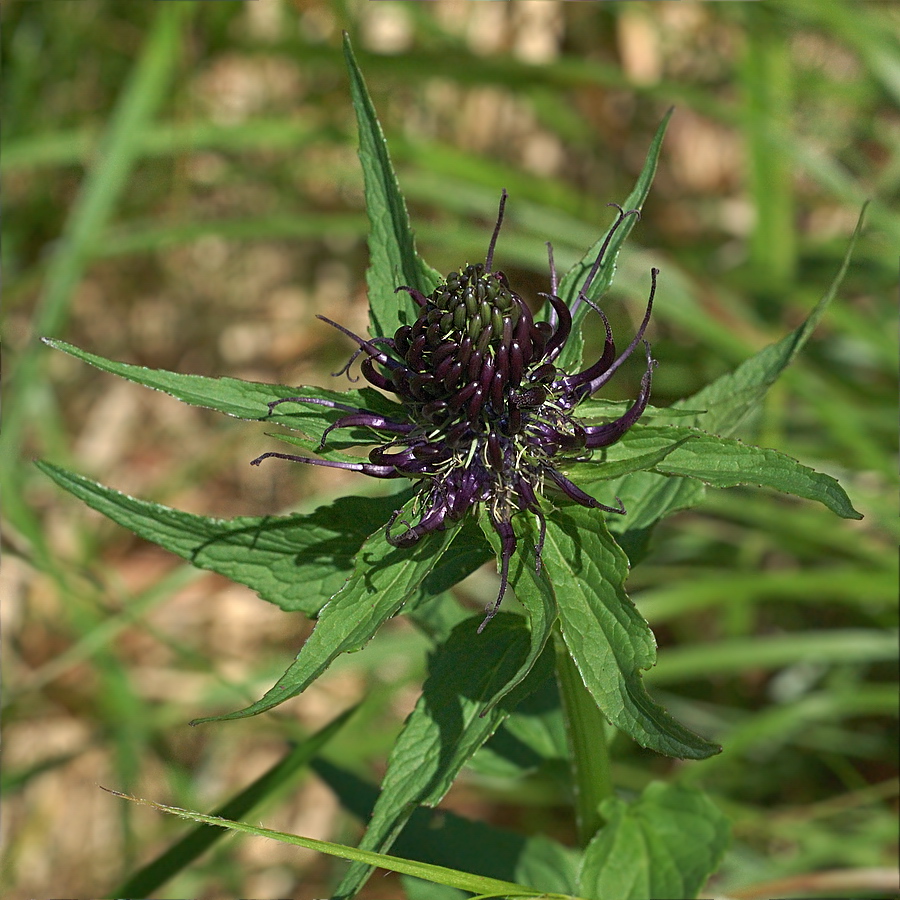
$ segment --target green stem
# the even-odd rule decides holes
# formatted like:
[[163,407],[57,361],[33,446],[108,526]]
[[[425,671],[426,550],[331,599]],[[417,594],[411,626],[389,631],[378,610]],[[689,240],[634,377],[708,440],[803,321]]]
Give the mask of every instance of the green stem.
[[605,822],[599,812],[600,803],[613,794],[606,721],[595,701],[588,691],[564,643],[561,634],[556,632],[557,676],[571,754],[571,768],[578,835],[581,846],[586,846]]

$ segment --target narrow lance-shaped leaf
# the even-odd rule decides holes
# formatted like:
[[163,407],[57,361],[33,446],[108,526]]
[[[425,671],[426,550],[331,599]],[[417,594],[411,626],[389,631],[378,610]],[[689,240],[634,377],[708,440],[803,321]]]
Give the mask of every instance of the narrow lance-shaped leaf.
[[557,598],[562,636],[587,688],[607,718],[641,745],[666,755],[683,758],[704,759],[720,751],[719,747],[694,734],[674,719],[652,700],[643,684],[641,671],[655,664],[656,652],[655,641],[649,627],[625,593],[623,585],[628,569],[627,558],[609,534],[601,517],[592,510],[570,506],[549,515],[543,554],[544,566]]
[[[481,635],[476,633],[479,617],[464,620],[432,658],[429,675],[420,698],[391,751],[381,790],[359,849],[387,852],[417,806],[433,806],[443,798],[461,769],[491,735],[523,696],[534,690],[550,675],[552,660],[548,652],[518,689],[484,715],[485,703],[516,675],[529,651],[530,640],[521,617],[501,612]],[[369,865],[353,864],[335,893],[335,899],[355,896],[373,870]]]
[[344,33],[344,54],[350,75],[352,102],[356,112],[360,139],[359,155],[364,177],[366,205],[371,227],[369,238],[370,263],[367,273],[371,330],[372,336],[391,337],[405,320],[402,309],[412,310],[411,302],[405,293],[396,294],[395,289],[404,284],[427,294],[441,281],[440,274],[425,263],[417,254],[406,208],[391,162],[385,139],[363,77],[354,57],[349,37]]
[[312,617],[346,583],[360,549],[378,522],[384,522],[409,495],[380,498],[345,498],[307,515],[250,517],[222,520],[192,514],[128,496],[89,479],[39,460],[35,465],[62,487],[92,508],[144,538],[176,554],[198,568],[214,572],[253,589],[261,598],[289,612],[300,611]]
[[[315,627],[293,662],[274,686],[257,702],[244,709],[223,715],[198,719],[195,723],[243,718],[264,712],[299,694],[323,673],[339,654],[362,649],[385,621],[395,615],[414,594],[448,547],[459,528],[458,522],[444,530],[426,534],[413,548],[398,548],[390,545],[382,529],[369,537],[356,556],[356,568],[347,583],[321,611]],[[409,515],[414,499],[403,508]]]
[[[595,301],[608,290],[614,278],[618,254],[635,223],[635,217],[631,216],[625,219],[615,230],[606,249],[603,262],[587,292],[587,297]],[[643,167],[633,189],[624,202],[623,209],[627,210],[642,208],[651,187],[667,125],[675,108],[668,111],[658,128],[650,147]],[[574,303],[609,233],[608,231],[561,280],[558,291],[559,296],[570,306]],[[583,303],[574,310],[572,330],[566,345],[560,354],[558,364],[564,371],[576,371],[582,363],[583,343],[581,323],[591,307]]]
[[[731,438],[723,438],[685,426],[636,426],[620,442],[609,449],[610,465],[614,465],[620,453],[627,459],[633,453],[646,454],[668,447],[671,451],[654,464],[655,471],[663,474],[696,478],[709,485],[722,488],[745,484],[768,487],[803,498],[818,501],[843,518],[859,519],[863,516],[854,509],[846,493],[836,479],[826,474],[818,472],[775,450],[756,447]],[[589,484],[603,473],[604,463],[599,461],[596,465],[597,476],[592,475],[593,463],[583,463],[572,469],[572,477],[582,484]],[[688,439],[685,443],[673,447],[673,442]]]
[[302,847],[341,858],[359,862],[476,893],[486,896],[507,897],[543,897],[547,900],[568,900],[560,894],[544,894],[525,886],[416,861],[361,850],[331,842],[321,841],[242,822],[234,821],[161,804],[149,800],[138,798],[116,791],[107,791],[115,796],[189,820],[222,828],[231,831],[268,838],[290,845]]
[[330,409],[315,403],[280,404],[269,416],[268,403],[292,396],[301,396],[368,409],[389,418],[405,417],[403,409],[372,388],[343,391],[335,391],[314,387],[291,387],[250,382],[227,377],[215,378],[177,373],[108,360],[62,341],[44,339],[47,345],[65,352],[102,370],[150,388],[164,392],[183,402],[247,420],[259,420],[303,431],[301,436],[296,438],[295,442],[325,458],[359,462],[359,457],[341,453],[338,449],[372,441],[372,432],[367,429],[343,429],[331,432],[325,448],[318,450],[319,442],[327,427],[346,413],[340,409]]
[[[689,422],[726,436],[734,432],[749,413],[758,406],[768,389],[802,349],[837,293],[848,268],[855,244],[861,232],[866,210],[864,206],[839,270],[828,290],[804,322],[781,340],[762,349],[732,372],[722,376],[693,395],[673,404],[673,412],[696,411]],[[675,511],[696,506],[702,501],[705,491],[700,481],[674,476],[664,478],[649,472],[634,472],[621,478],[612,486],[625,503],[630,515],[610,522],[611,529],[634,563],[642,557],[654,524]],[[852,507],[845,494],[836,505],[848,512]],[[854,510],[850,518],[858,517]]]

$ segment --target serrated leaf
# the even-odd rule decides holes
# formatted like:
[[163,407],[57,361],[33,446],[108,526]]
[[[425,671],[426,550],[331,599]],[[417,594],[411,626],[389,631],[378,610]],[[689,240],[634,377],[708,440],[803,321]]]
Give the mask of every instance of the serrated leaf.
[[[293,662],[274,686],[257,702],[243,709],[223,715],[198,719],[195,723],[237,719],[260,714],[299,694],[323,673],[339,654],[361,650],[385,621],[395,615],[414,594],[434,567],[457,533],[460,525],[453,523],[444,531],[427,533],[412,548],[398,548],[391,545],[381,529],[367,539],[356,555],[356,565],[349,580],[322,609],[315,627]],[[415,498],[404,506],[408,516],[413,514]]]
[[[670,109],[663,119],[652,141],[642,170],[633,189],[622,206],[626,210],[642,208],[651,187],[667,125],[674,110]],[[604,260],[587,293],[588,299],[597,300],[607,291],[614,278],[618,253],[635,224],[635,216],[627,218],[615,232],[607,249]],[[609,228],[606,234],[592,246],[580,261],[568,271],[559,284],[558,295],[571,307],[596,260],[604,241],[609,233]],[[559,357],[557,365],[565,371],[575,371],[581,366],[583,351],[582,322],[590,307],[583,303],[574,311],[572,331]]]
[[[532,514],[514,517],[512,524],[517,540],[516,549],[510,562],[509,583],[529,617],[529,651],[520,668],[510,680],[499,688],[496,694],[489,699],[488,708],[500,701],[506,694],[513,690],[525,679],[544,651],[557,617],[556,605],[552,592],[545,582],[528,577],[523,578],[523,569],[534,571],[536,564],[533,548],[536,544],[535,521]],[[499,560],[501,549],[499,536],[491,525],[486,513],[483,509],[479,518],[480,527]]]
[[838,291],[848,268],[855,245],[862,230],[867,204],[862,209],[840,268],[828,290],[801,325],[779,341],[764,348],[745,361],[732,372],[722,376],[693,395],[674,404],[674,408],[707,409],[691,423],[726,436],[734,432],[749,412],[758,406],[768,389],[803,348]]
[[669,443],[663,443],[645,450],[637,442],[616,444],[615,459],[609,459],[610,454],[607,450],[597,454],[594,459],[570,462],[563,467],[566,475],[572,480],[581,483],[595,483],[618,478],[631,473],[657,468],[667,457],[694,437],[692,432]]
[[704,793],[692,788],[653,782],[644,791],[640,798],[630,805],[616,798],[605,800],[600,809],[608,822],[586,848],[578,883],[578,892],[590,900],[686,900],[697,897],[711,874],[715,872],[722,859],[729,840],[729,824],[727,819]]
[[261,598],[289,612],[300,611],[311,617],[343,586],[352,571],[355,559],[372,529],[387,521],[393,512],[409,495],[380,498],[343,498],[308,515],[250,517],[222,520],[190,514],[148,501],[137,499],[49,463],[37,461],[36,466],[64,489],[125,528],[183,558],[196,567],[215,572],[256,591]]
[[249,382],[227,377],[215,378],[177,373],[108,360],[59,340],[43,339],[47,345],[67,353],[100,369],[144,386],[167,393],[185,403],[218,411],[233,417],[282,425],[302,431],[303,435],[292,441],[325,458],[348,460],[358,462],[360,458],[337,452],[337,448],[377,442],[369,429],[346,429],[329,433],[326,448],[320,452],[318,445],[327,427],[347,413],[315,404],[282,404],[269,416],[267,403],[293,396],[310,397],[366,409],[403,422],[407,420],[404,409],[371,387],[340,392],[314,387],[292,387]]
[[[612,401],[599,398],[590,398],[578,404],[574,411],[579,420],[583,419],[592,423],[598,420],[619,418],[633,405],[633,401]],[[694,417],[704,414],[706,410],[698,409],[664,408],[647,405],[641,416],[641,422],[645,423],[650,420]]]
[[[521,616],[500,612],[480,636],[477,632],[479,617],[469,618],[456,627],[447,642],[437,649],[431,660],[430,671],[421,696],[390,753],[380,793],[359,849],[387,852],[417,806],[433,806],[441,800],[466,762],[494,732],[520,699],[547,679],[552,665],[551,653],[545,653],[527,680],[517,690],[485,712],[485,704],[507,684],[521,668],[531,643]],[[336,899],[353,897],[371,874],[371,866],[352,865],[334,895]]]
[[415,317],[413,303],[405,292],[395,293],[397,287],[405,285],[429,294],[442,279],[440,274],[425,263],[417,254],[405,202],[392,166],[385,138],[362,74],[356,62],[348,36],[345,32],[343,44],[345,59],[349,70],[352,101],[357,117],[360,144],[359,155],[364,177],[366,206],[370,222],[369,246],[370,264],[367,273],[371,336],[392,337],[399,326],[406,321],[405,311]]
[[[820,502],[842,518],[861,519],[862,515],[854,509],[846,493],[836,479],[802,464],[781,452],[743,443],[739,440],[715,436],[687,426],[636,427],[609,451],[612,458],[621,453],[650,452],[692,435],[692,440],[674,448],[653,468],[661,474],[696,478],[711,486],[723,488],[746,484],[767,487],[792,495]],[[590,483],[585,474],[588,464],[583,464],[579,472],[580,484]]]
[[[855,244],[861,231],[865,210],[864,206],[841,266],[831,286],[804,323],[780,341],[765,348],[746,361],[733,372],[723,376],[693,395],[674,404],[668,411],[706,410],[696,414],[690,424],[702,424],[705,429],[720,432],[727,436],[737,428],[749,412],[758,405],[768,388],[801,350],[836,294],[848,267]],[[671,476],[661,477],[648,472],[633,472],[609,484],[607,488],[623,499],[628,513],[625,517],[613,517],[609,527],[634,564],[646,553],[648,541],[656,522],[676,511],[695,506],[702,502],[705,491],[701,481]],[[852,508],[845,496],[836,498],[837,506],[849,512]],[[855,510],[849,517],[857,517]],[[631,431],[640,431],[640,425]]]
[[643,746],[669,756],[704,759],[720,751],[719,747],[699,737],[679,723],[651,699],[642,681],[641,671],[655,665],[656,645],[649,627],[625,592],[623,584],[628,571],[628,559],[609,534],[601,517],[593,510],[572,506],[554,512],[547,517],[547,532],[543,555],[545,575],[553,586],[559,610],[561,632],[567,648],[588,690],[609,720]]

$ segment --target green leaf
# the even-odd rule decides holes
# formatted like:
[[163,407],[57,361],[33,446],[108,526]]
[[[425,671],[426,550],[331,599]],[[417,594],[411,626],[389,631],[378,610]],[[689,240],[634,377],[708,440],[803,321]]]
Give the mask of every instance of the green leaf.
[[330,855],[405,874],[489,896],[508,897],[539,897],[549,900],[556,898],[567,900],[556,894],[545,894],[536,890],[508,882],[433,865],[358,849],[339,844],[312,839],[275,830],[165,805],[131,796],[118,791],[108,790],[111,794],[148,807],[186,819],[249,835],[263,837],[291,845],[305,848]]
[[[510,562],[509,583],[529,617],[530,649],[520,668],[510,680],[499,688],[497,694],[490,699],[488,707],[492,706],[523,681],[544,651],[557,617],[555,599],[546,582],[522,576],[524,568],[533,573],[536,567],[536,560],[533,549],[536,545],[535,518],[531,514],[514,517],[512,522],[517,541],[516,549]],[[482,510],[479,520],[479,525],[499,560],[501,549],[500,538],[490,523],[486,512]]]
[[[260,700],[246,708],[227,714],[199,719],[195,723],[237,719],[260,714],[299,694],[323,673],[339,654],[361,650],[385,621],[395,615],[414,594],[437,563],[457,533],[459,525],[454,523],[444,531],[426,534],[412,548],[398,548],[389,544],[382,529],[369,537],[356,555],[356,565],[352,575],[345,585],[321,611],[315,627],[293,662],[279,680]],[[403,507],[408,516],[412,516],[416,501],[415,497]]]
[[[693,395],[674,404],[667,412],[698,410],[690,424],[728,435],[737,428],[749,412],[759,404],[769,387],[802,349],[837,292],[848,267],[855,244],[861,231],[866,207],[864,206],[841,266],[831,286],[804,323],[780,341],[765,348],[746,361],[733,372],[723,376]],[[623,517],[611,517],[609,527],[634,564],[644,556],[655,522],[676,511],[698,505],[703,499],[705,491],[701,481],[676,477],[663,478],[648,472],[632,472],[607,487],[621,498],[629,514]],[[816,496],[840,514],[851,518],[859,517],[840,486],[824,481],[828,476],[820,476],[815,485],[810,485],[807,469],[797,481],[813,487],[820,496]],[[583,470],[571,474],[583,486],[596,479],[582,479]],[[638,425],[630,434],[639,432],[643,426]],[[826,502],[826,495],[837,508]]]
[[352,571],[354,562],[373,527],[387,522],[393,512],[409,495],[380,498],[346,498],[306,515],[251,517],[221,520],[191,514],[129,496],[48,463],[37,460],[36,466],[63,488],[109,518],[200,568],[218,573],[257,592],[261,598],[289,612],[299,611],[313,617],[344,584]]
[[727,436],[736,430],[748,413],[758,406],[768,389],[803,348],[838,291],[849,266],[853,251],[862,229],[867,204],[862,209],[840,268],[828,290],[801,325],[779,341],[764,348],[748,359],[732,372],[722,376],[693,395],[674,404],[673,408],[707,409],[705,413],[699,415],[690,423]]
[[600,808],[608,823],[590,843],[585,852],[578,884],[579,893],[592,900],[678,900],[697,897],[711,874],[717,870],[729,841],[729,824],[726,818],[705,794],[696,789],[654,782],[647,786],[639,799],[630,805],[616,798],[607,799]]
[[696,478],[711,486],[723,488],[746,484],[768,487],[803,498],[818,501],[843,518],[859,519],[863,516],[854,509],[845,491],[833,477],[816,471],[778,451],[745,444],[735,439],[723,438],[684,426],[648,427],[635,429],[623,440],[631,450],[649,450],[692,435],[693,440],[674,448],[655,466],[655,470],[663,474]]
[[647,471],[637,471],[611,482],[605,482],[605,490],[622,501],[626,511],[625,516],[611,515],[607,517],[607,524],[616,541],[626,553],[632,565],[637,564],[646,553],[653,528],[658,521],[680,510],[695,507],[703,501],[706,491],[702,482],[691,478],[668,477]]
[[519,778],[546,766],[559,775],[560,767],[570,756],[558,686],[555,678],[549,678],[535,691],[523,700],[468,765],[476,771],[496,777]]
[[372,336],[392,337],[397,329],[407,318],[400,310],[412,311],[413,305],[406,292],[394,293],[399,286],[404,285],[428,294],[443,280],[440,274],[425,263],[417,254],[406,208],[392,165],[384,136],[362,74],[356,62],[348,35],[344,32],[343,46],[350,77],[352,102],[356,112],[360,139],[359,155],[364,177],[366,205],[371,227],[369,238],[370,265],[367,274],[370,314],[370,329]]
[[[381,790],[360,849],[388,851],[417,805],[434,806],[444,797],[462,767],[498,727],[521,698],[537,688],[549,675],[553,660],[548,652],[517,691],[486,710],[485,704],[508,684],[521,668],[531,643],[521,616],[501,612],[480,635],[476,633],[480,617],[470,617],[455,628],[448,641],[434,653],[422,695],[391,751]],[[372,873],[369,866],[353,865],[334,894],[336,899],[353,897]]]
[[654,666],[656,658],[655,641],[649,627],[626,594],[623,585],[628,569],[627,558],[609,534],[601,517],[593,510],[573,506],[558,510],[547,517],[547,532],[543,555],[545,576],[553,586],[559,610],[561,632],[567,648],[587,688],[607,718],[641,745],[666,755],[684,758],[703,759],[720,751],[719,747],[695,735],[671,717],[649,697],[643,683],[640,671]]
[[[216,810],[213,815],[221,818],[235,820],[247,814],[291,783],[294,778],[343,726],[358,707],[353,707],[337,717],[327,725],[295,747],[245,789]],[[197,827],[151,862],[144,866],[113,892],[116,897],[147,897],[190,864],[226,833],[222,829],[204,824]]]
[[581,463],[571,469],[572,480],[584,487],[602,480],[605,467],[616,463],[670,449],[654,466],[654,470],[662,474],[696,478],[711,486],[723,488],[747,484],[768,487],[803,498],[818,501],[843,518],[859,519],[863,516],[854,509],[845,491],[833,477],[816,471],[778,451],[745,444],[735,439],[718,437],[688,426],[642,426],[638,425],[605,452],[607,459]]
[[326,458],[360,462],[359,458],[336,452],[334,447],[345,447],[376,442],[369,429],[343,429],[329,434],[326,448],[318,452],[318,445],[326,428],[346,413],[342,410],[332,409],[316,404],[282,404],[269,416],[267,403],[287,397],[301,396],[354,406],[404,421],[407,417],[403,408],[372,388],[339,392],[315,387],[292,387],[249,382],[227,377],[216,378],[176,373],[108,360],[62,341],[43,339],[47,345],[67,353],[100,369],[144,386],[167,393],[185,403],[214,410],[238,418],[282,425],[303,431],[303,436],[292,441]]
[[[623,443],[620,439],[611,454],[609,450],[599,451],[594,459],[574,461],[562,467],[569,479],[583,483],[594,483],[612,480],[636,472],[654,469],[676,450],[695,437],[694,432],[689,432],[679,439],[669,443],[662,443],[658,446],[652,446],[649,441],[643,446],[636,442]],[[616,458],[608,458],[614,453]],[[644,446],[650,447],[645,451]]]
[[[607,400],[600,398],[590,398],[580,403],[573,411],[577,417],[593,423],[597,420],[609,420],[621,417],[634,404],[632,400],[614,401]],[[663,408],[647,405],[639,421],[646,423],[651,420],[694,417],[704,414],[706,410],[697,409]]]
[[[623,209],[628,210],[642,208],[651,187],[667,125],[674,110],[670,109],[663,119],[650,146],[643,168],[633,189],[624,202]],[[615,232],[606,251],[604,260],[587,293],[588,299],[597,300],[607,291],[614,278],[618,253],[635,224],[636,217],[632,216],[626,219]],[[568,271],[559,284],[558,295],[571,307],[595,262],[612,226],[605,235],[592,246],[580,261]],[[566,371],[574,371],[581,366],[583,348],[581,324],[590,307],[582,302],[575,312],[570,336],[558,359],[557,366]]]

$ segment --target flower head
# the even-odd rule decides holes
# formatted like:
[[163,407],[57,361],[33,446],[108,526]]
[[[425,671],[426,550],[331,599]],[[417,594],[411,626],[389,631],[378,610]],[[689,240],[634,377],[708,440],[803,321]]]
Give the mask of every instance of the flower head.
[[[653,364],[648,343],[644,341],[647,365],[636,400],[621,417],[602,425],[584,425],[575,418],[575,407],[602,387],[641,342],[651,314],[658,270],[651,269],[652,285],[644,318],[628,347],[617,356],[609,321],[586,297],[614,232],[628,216],[639,212],[618,207],[619,215],[571,308],[557,296],[557,278],[550,250],[551,292],[543,295],[549,304],[549,320],[536,322],[528,306],[511,288],[504,273],[492,269],[493,255],[502,222],[507,193],[503,190],[497,220],[485,261],[453,272],[427,296],[413,288],[401,285],[420,309],[415,323],[401,326],[394,335],[363,339],[325,317],[320,317],[355,341],[364,357],[360,370],[372,385],[395,394],[403,405],[406,419],[395,421],[369,411],[318,398],[290,397],[269,403],[270,410],[284,402],[313,403],[347,412],[323,433],[320,450],[332,429],[362,426],[392,438],[369,452],[368,462],[352,463],[269,452],[252,461],[253,466],[270,457],[358,471],[379,478],[408,477],[419,483],[416,523],[401,521],[405,529],[394,532],[399,512],[388,523],[386,537],[393,546],[408,547],[482,505],[501,541],[500,592],[481,627],[496,613],[507,587],[509,564],[517,543],[510,519],[519,511],[533,512],[540,522],[540,535],[535,551],[539,571],[545,526],[539,497],[548,486],[583,506],[623,514],[624,506],[608,507],[582,491],[557,469],[554,461],[613,444],[639,419],[649,399]],[[607,331],[601,358],[578,374],[567,374],[554,365],[570,336],[573,312],[583,302],[596,309]]]

